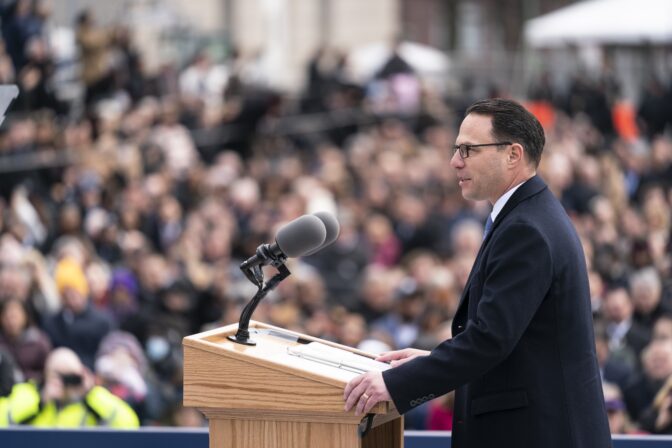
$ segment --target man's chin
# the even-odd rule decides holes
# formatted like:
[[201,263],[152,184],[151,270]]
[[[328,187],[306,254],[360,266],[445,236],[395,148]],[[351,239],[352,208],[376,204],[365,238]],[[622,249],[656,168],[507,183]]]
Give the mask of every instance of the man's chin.
[[465,200],[475,201],[474,194],[470,190],[462,188],[462,195]]

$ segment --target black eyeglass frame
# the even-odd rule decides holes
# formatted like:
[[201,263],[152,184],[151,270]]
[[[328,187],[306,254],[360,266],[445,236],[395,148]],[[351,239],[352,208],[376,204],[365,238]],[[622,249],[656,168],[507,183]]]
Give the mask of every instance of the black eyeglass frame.
[[479,144],[462,144],[453,146],[453,154],[458,151],[459,151],[461,159],[469,158],[470,152],[473,148],[493,146],[502,146],[514,144],[511,142],[505,141],[507,142],[499,142]]

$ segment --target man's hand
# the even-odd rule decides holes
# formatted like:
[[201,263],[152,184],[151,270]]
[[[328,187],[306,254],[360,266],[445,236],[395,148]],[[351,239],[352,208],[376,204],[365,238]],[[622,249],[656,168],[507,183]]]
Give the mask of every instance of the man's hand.
[[428,351],[411,348],[407,348],[405,349],[383,353],[375,359],[377,361],[386,362],[390,361],[391,367],[396,367],[401,365],[419,356],[426,356],[431,353]]
[[348,413],[356,404],[355,415],[368,414],[372,408],[378,403],[384,401],[392,401],[384,381],[381,372],[368,372],[353,379],[348,383],[345,389],[344,394],[345,405],[344,410]]

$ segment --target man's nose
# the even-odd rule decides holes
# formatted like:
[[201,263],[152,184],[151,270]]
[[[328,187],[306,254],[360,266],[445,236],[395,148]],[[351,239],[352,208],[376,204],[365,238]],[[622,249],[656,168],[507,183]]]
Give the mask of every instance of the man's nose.
[[452,156],[450,160],[450,166],[454,168],[460,168],[464,166],[464,160],[461,156],[459,152],[460,151],[455,151]]

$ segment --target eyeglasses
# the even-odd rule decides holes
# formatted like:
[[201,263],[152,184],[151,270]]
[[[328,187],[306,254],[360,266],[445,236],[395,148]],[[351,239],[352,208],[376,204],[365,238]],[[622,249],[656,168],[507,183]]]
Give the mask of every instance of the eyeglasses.
[[494,142],[496,143],[474,144],[466,144],[454,145],[453,150],[453,154],[459,150],[460,157],[463,159],[469,158],[470,152],[473,148],[493,146],[498,146],[511,145],[511,142]]

